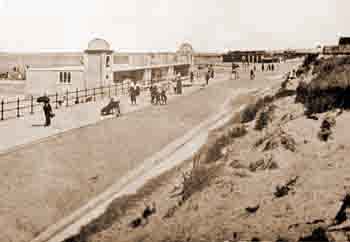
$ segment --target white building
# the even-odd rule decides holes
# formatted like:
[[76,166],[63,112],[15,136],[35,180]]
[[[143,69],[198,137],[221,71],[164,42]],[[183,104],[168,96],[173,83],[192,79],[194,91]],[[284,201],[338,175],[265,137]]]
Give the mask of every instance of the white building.
[[49,67],[44,67],[40,68],[36,67],[28,67],[26,74],[27,79],[26,84],[26,93],[33,95],[41,95],[45,93],[53,94],[57,92],[62,93],[67,91],[71,92],[77,89],[81,90],[86,88],[90,89],[91,88],[109,85],[113,83],[112,62],[112,55],[114,51],[110,50],[110,45],[105,40],[99,39],[94,39],[88,43],[88,49],[84,51],[83,65],[79,66]]
[[62,93],[68,90],[70,92],[77,89],[81,89],[86,87],[84,75],[84,66],[73,66],[71,67],[59,67],[55,68],[51,67],[45,68],[30,68],[27,70],[26,93],[34,95],[42,95],[46,93],[51,94],[57,93]]
[[[71,66],[32,66],[29,62],[26,72],[26,90],[27,94],[32,95],[55,94],[56,92],[62,94],[67,91],[72,92],[78,90],[97,88],[103,86],[107,86],[128,79],[136,81],[144,80],[149,81],[172,77],[179,72],[183,76],[187,75],[192,65],[194,64],[195,56],[192,46],[188,43],[182,44],[177,52],[147,53],[115,53],[111,48],[108,42],[102,39],[94,39],[88,43],[88,47],[81,55],[79,64]],[[210,58],[215,58],[218,56],[213,56]]]

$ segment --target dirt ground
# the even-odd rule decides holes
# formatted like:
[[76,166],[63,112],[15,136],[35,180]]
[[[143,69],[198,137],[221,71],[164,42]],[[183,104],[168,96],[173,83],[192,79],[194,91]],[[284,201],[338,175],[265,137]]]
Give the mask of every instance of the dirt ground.
[[[178,167],[148,182],[137,194],[119,199],[113,203],[104,215],[83,229],[80,235],[65,242],[151,242],[250,241],[350,241],[348,211],[350,202],[345,199],[350,190],[350,165],[346,162],[349,155],[350,135],[345,132],[350,120],[350,112],[335,110],[316,115],[311,118],[304,115],[304,105],[294,103],[295,95],[291,94],[283,97],[276,98],[259,111],[253,121],[243,124],[239,122],[241,117],[237,116],[223,127],[212,133],[207,144],[199,151],[197,156]],[[321,124],[326,118],[333,120],[332,133],[327,142],[319,138]],[[156,207],[146,219],[141,217],[147,205]],[[278,93],[278,88],[263,94],[272,96]],[[294,80],[290,88],[294,89],[298,80]],[[257,129],[257,123],[264,124],[262,129]],[[265,116],[267,121],[261,121]]]

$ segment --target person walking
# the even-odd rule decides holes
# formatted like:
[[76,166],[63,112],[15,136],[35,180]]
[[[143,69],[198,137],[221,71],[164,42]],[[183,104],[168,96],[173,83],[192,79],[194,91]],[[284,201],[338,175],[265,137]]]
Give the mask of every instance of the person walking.
[[155,84],[154,89],[155,103],[153,104],[161,104],[161,99],[160,88],[156,85]]
[[210,76],[213,80],[215,76],[215,74],[214,69],[212,64],[211,66],[210,71]]
[[168,89],[166,85],[162,85],[161,92],[161,104],[163,104],[163,105],[167,104],[167,93],[166,95],[167,89]]
[[140,86],[137,82],[136,84],[135,90],[136,94],[136,97],[140,96],[141,90]]
[[232,64],[231,75],[231,79],[237,80],[238,78],[239,80],[238,66],[233,63]]
[[177,76],[176,82],[177,80],[176,89],[176,93],[179,95],[183,94],[182,93],[182,84],[181,75],[180,72]]
[[131,103],[132,105],[136,105],[136,90],[135,85],[136,84],[132,83],[129,89],[129,93],[131,101]]
[[253,69],[251,69],[250,74],[250,78],[252,81],[255,77],[255,75]]
[[51,125],[51,119],[54,115],[52,111],[52,108],[49,102],[50,101],[48,101],[44,103],[43,109],[45,117],[45,125],[43,126],[47,127]]
[[194,81],[194,73],[192,70],[190,73],[190,82],[193,83]]
[[206,81],[206,85],[210,84],[209,83],[210,75],[210,70],[208,70],[205,77]]

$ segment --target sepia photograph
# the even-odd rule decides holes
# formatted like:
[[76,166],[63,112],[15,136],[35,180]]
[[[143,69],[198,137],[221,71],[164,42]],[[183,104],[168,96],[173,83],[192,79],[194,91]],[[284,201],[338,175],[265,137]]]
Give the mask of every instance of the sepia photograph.
[[346,126],[350,121],[350,0],[133,0],[0,0],[0,242],[350,242],[350,146],[350,133]]

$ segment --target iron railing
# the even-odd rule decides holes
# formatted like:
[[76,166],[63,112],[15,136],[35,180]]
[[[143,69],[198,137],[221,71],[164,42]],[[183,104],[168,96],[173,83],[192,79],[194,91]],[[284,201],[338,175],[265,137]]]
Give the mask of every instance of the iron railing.
[[[74,91],[57,92],[53,94],[48,94],[52,108],[58,109],[61,108],[76,105],[81,103],[94,102],[98,99],[102,99],[108,97],[117,96],[128,95],[128,91],[130,86],[130,82],[122,82],[111,85],[98,87],[87,89],[78,89],[78,88]],[[2,99],[0,103],[0,121],[23,117],[23,116],[27,115],[31,115],[37,112],[42,112],[42,104],[36,102],[38,97],[33,95],[28,97],[22,98],[18,97],[12,100],[8,100]],[[140,84],[141,91],[147,91],[151,83],[157,83],[165,81],[167,79],[163,79],[159,79],[155,81],[139,81],[136,83]]]

